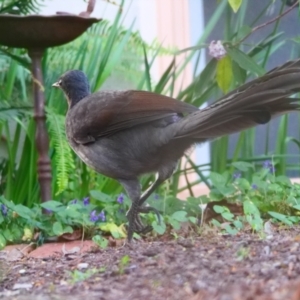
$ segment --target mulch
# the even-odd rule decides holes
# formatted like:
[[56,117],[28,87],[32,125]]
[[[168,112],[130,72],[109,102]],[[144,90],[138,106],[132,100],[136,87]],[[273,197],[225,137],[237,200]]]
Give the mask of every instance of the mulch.
[[86,299],[101,299],[109,300],[124,299],[133,300],[137,299],[152,300],[166,299],[183,300],[187,299],[198,300],[295,300],[300,299],[300,226],[290,228],[277,229],[272,235],[262,237],[251,232],[244,232],[233,236],[220,233],[210,229],[204,230],[200,236],[192,232],[183,238],[174,236],[150,238],[134,242],[131,247],[116,245],[105,249],[93,248],[89,252],[81,253],[67,253],[62,251],[52,256],[42,258],[24,257],[18,261],[9,262],[3,255],[0,264],[0,299]]

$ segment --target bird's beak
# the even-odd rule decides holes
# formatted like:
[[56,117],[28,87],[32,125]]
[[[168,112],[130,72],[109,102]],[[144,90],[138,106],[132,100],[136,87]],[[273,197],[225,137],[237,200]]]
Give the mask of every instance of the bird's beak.
[[52,87],[56,87],[59,88],[60,86],[59,82],[56,82],[52,84]]

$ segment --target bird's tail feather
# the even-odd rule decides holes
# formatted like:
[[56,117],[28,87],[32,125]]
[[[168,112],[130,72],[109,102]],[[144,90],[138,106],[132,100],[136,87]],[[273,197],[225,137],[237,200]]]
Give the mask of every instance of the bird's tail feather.
[[226,95],[217,102],[204,109],[195,112],[187,116],[181,121],[175,138],[182,138],[187,137],[201,140],[210,139],[240,131],[260,124],[264,124],[270,121],[273,117],[300,109],[300,105],[299,98],[288,98],[296,93],[300,92],[300,60],[289,62],[272,70],[263,76],[248,83],[233,91]]

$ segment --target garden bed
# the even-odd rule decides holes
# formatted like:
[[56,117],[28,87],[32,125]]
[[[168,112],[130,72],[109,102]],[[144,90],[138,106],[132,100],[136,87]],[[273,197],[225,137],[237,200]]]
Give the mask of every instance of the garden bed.
[[113,299],[223,299],[229,300],[248,299],[300,299],[300,281],[297,281],[300,274],[300,227],[276,230],[273,234],[263,238],[248,232],[241,232],[235,236],[229,235],[221,235],[215,230],[205,229],[199,237],[190,233],[176,239],[164,236],[154,240],[150,238],[133,243],[133,249],[119,244],[103,249],[94,246],[86,252],[71,251],[68,244],[61,243],[54,255],[45,255],[41,258],[26,256],[20,260],[8,262],[5,251],[2,251],[0,264],[0,298],[11,299],[49,299],[100,299],[108,300]]

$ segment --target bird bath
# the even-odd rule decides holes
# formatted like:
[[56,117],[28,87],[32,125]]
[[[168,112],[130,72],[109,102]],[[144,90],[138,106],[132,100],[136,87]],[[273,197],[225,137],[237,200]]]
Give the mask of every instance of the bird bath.
[[59,46],[72,41],[78,37],[88,29],[93,24],[102,20],[89,17],[95,5],[95,0],[89,0],[87,11],[83,12],[78,15],[73,15],[66,13],[60,13],[56,15],[48,16],[37,15],[19,16],[8,14],[4,14],[0,15],[0,44],[5,46],[19,48],[26,48],[32,61],[33,91],[34,89],[34,117],[36,124],[36,145],[38,153],[38,177],[42,202],[47,201],[51,199],[51,169],[50,160],[48,155],[49,145],[49,141],[45,121],[45,102],[43,89],[43,80],[41,62],[45,49],[49,47]]

